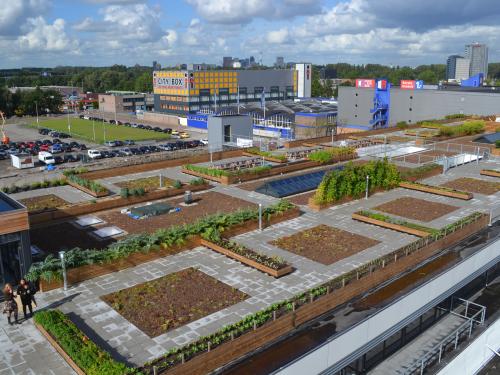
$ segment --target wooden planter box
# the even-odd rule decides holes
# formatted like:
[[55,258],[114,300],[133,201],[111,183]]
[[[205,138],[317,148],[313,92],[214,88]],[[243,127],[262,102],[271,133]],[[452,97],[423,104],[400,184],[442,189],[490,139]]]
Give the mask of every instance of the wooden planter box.
[[84,371],[81,369],[79,367],[72,359],[63,349],[56,340],[54,340],[50,334],[40,325],[36,323],[35,322],[35,326],[53,347],[63,358],[74,371],[79,375],[86,375]]
[[483,175],[493,177],[500,177],[500,171],[482,170],[481,169],[480,174]]
[[367,223],[394,230],[396,231],[413,235],[420,237],[425,237],[430,235],[430,233],[396,224],[390,223],[361,215],[354,213],[352,215],[352,219]]
[[[72,285],[100,276],[115,272],[142,264],[157,259],[174,254],[200,246],[201,237],[197,236],[193,236],[186,240],[185,244],[169,247],[165,247],[145,253],[138,252],[130,255],[126,258],[119,259],[110,263],[86,265],[81,267],[69,269],[67,272],[68,285]],[[233,236],[253,230],[258,228],[258,220],[251,220],[244,223],[233,226],[223,233],[227,237]],[[263,225],[267,226],[298,217],[301,213],[298,208],[294,208],[281,215],[273,215],[270,221],[263,220]],[[63,287],[63,282],[59,280],[48,283],[40,278],[39,284],[40,290],[43,292]]]
[[105,197],[105,196],[109,195],[109,191],[107,190],[104,192],[95,192],[78,184],[73,182],[69,180],[67,180],[68,185],[69,185],[86,193],[96,198]]
[[276,278],[283,276],[292,272],[293,270],[292,266],[288,265],[278,270],[274,269],[235,253],[230,250],[211,242],[201,238],[201,245],[205,246],[211,249],[228,257],[238,261],[246,265],[254,268]]
[[469,200],[473,198],[473,194],[465,192],[456,192],[444,190],[437,187],[433,187],[413,184],[405,182],[401,182],[399,185],[400,187],[412,190],[420,191],[438,195],[443,196],[459,199],[465,200]]
[[282,160],[278,158],[266,156],[259,155],[244,151],[242,156],[255,157],[253,158],[258,157],[267,161],[273,162],[276,163],[285,163],[288,161],[286,160]]

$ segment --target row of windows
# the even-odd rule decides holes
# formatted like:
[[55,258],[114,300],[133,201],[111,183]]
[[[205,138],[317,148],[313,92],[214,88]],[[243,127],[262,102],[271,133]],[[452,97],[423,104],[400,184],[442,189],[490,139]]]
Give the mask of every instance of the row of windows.
[[175,111],[188,111],[188,106],[184,106],[168,104],[161,104],[160,107],[161,109]]

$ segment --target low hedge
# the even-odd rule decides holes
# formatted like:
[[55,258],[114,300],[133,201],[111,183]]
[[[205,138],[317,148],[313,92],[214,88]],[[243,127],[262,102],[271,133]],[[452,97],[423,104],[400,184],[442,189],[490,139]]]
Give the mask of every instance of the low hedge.
[[429,233],[435,235],[439,233],[439,230],[432,228],[413,223],[397,219],[393,217],[386,215],[367,210],[363,210],[356,212],[356,214],[377,220],[392,224],[398,225],[409,228]]
[[400,172],[400,176],[402,180],[406,180],[410,179],[413,180],[417,180],[425,178],[431,172],[439,168],[443,169],[442,168],[439,164],[431,163],[430,164],[426,164],[418,167],[417,168],[413,168]]
[[1,191],[7,194],[12,194],[20,192],[35,190],[40,189],[67,185],[66,179],[63,178],[59,179],[55,179],[39,181],[30,183],[26,183],[22,185],[14,185],[2,187]]
[[188,164],[183,166],[184,169],[203,174],[213,177],[232,176],[236,176],[250,174],[258,174],[271,169],[271,166],[266,165],[262,166],[258,166],[253,168],[248,168],[232,171],[197,165]]
[[274,154],[271,152],[266,151],[262,151],[256,147],[252,147],[245,150],[245,152],[255,155],[265,157],[277,159],[283,162],[285,162],[288,160],[285,154]]
[[[111,244],[107,248],[100,250],[75,248],[66,252],[65,262],[68,269],[94,264],[101,264],[124,258],[134,253],[141,252],[145,253],[157,249],[162,245],[168,247],[176,245],[182,245],[190,236],[199,235],[206,237],[216,232],[221,233],[226,229],[238,224],[258,218],[258,209],[246,209],[227,214],[217,214],[204,217],[193,223],[183,225],[173,226],[166,229],[160,229],[151,234],[147,233],[132,235]],[[33,263],[26,277],[30,281],[34,282],[40,279],[49,282],[62,279],[60,259],[50,254],[43,261]],[[263,209],[263,218],[268,221],[274,215],[283,213],[295,207],[295,206],[284,199],[276,204]]]
[[308,155],[308,159],[314,161],[324,164],[330,163],[356,157],[356,149],[352,147],[334,147],[332,148],[328,148],[312,152]]
[[67,177],[71,175],[76,175],[86,173],[89,171],[88,168],[84,167],[77,167],[79,168],[68,169],[63,171],[63,175]]
[[85,335],[65,314],[58,310],[45,310],[34,313],[34,321],[46,330],[76,364],[83,371],[88,375],[105,375],[142,374],[139,370],[127,367],[125,364],[115,361],[111,356],[86,337]]

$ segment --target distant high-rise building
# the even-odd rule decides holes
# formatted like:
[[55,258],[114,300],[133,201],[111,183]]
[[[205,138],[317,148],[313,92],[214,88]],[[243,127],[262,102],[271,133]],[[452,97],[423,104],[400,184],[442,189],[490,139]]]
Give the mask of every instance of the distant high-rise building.
[[470,60],[470,65],[469,76],[473,76],[483,72],[485,79],[488,74],[488,47],[484,44],[477,43],[473,43],[465,46],[465,57]]
[[154,71],[159,70],[161,70],[161,63],[160,65],[157,61],[153,61],[153,62],[152,66]]
[[461,57],[456,59],[455,70],[455,75],[454,79],[458,81],[462,81],[468,79],[470,76],[470,59]]
[[446,80],[451,80],[455,79],[456,66],[456,62],[457,58],[462,58],[462,56],[456,55],[452,55],[448,57],[446,65]]
[[283,57],[278,57],[276,58],[275,67],[279,69],[285,68],[285,64],[284,59]]
[[222,63],[223,68],[228,69],[228,68],[232,68],[233,64],[233,58],[230,56],[226,56],[224,57],[223,58],[223,65]]

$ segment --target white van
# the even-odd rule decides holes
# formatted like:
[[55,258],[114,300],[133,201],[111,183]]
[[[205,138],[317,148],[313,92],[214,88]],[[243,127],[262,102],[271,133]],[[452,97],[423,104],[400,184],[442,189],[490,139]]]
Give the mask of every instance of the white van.
[[91,149],[87,151],[88,157],[92,159],[100,159],[102,156],[100,151],[99,150]]
[[51,164],[55,164],[55,160],[53,156],[50,152],[44,151],[40,151],[38,155],[38,158],[40,162],[42,162],[47,165]]

